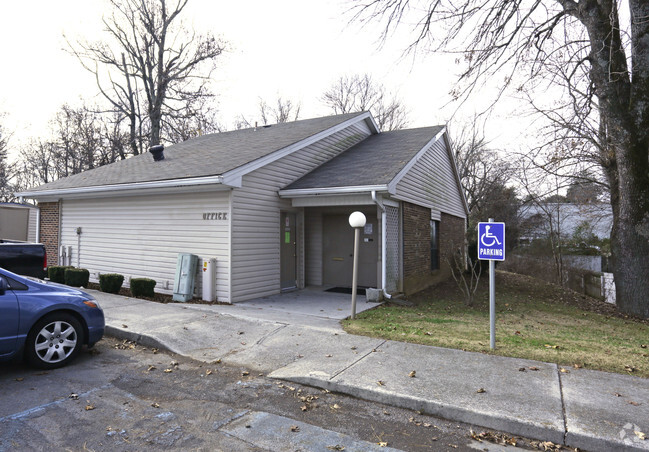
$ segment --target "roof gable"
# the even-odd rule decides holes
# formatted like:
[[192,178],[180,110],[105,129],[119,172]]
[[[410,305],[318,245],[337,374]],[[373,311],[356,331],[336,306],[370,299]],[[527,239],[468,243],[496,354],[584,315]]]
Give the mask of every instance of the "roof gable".
[[382,185],[386,187],[399,179],[416,158],[418,154],[427,148],[428,144],[438,138],[439,134],[445,130],[443,125],[413,129],[407,129],[385,132],[369,137],[303,177],[287,186],[283,190],[305,190],[321,188],[376,186]]
[[233,173],[241,174],[273,160],[273,154],[285,149],[291,152],[307,144],[310,138],[316,138],[350,122],[367,121],[371,123],[371,127],[376,131],[376,127],[370,113],[362,112],[309,119],[201,136],[166,148],[164,160],[156,161],[147,153],[54,181],[18,195],[36,197],[40,194],[102,186],[113,188],[131,184],[140,187],[165,181],[176,181],[182,179],[197,179],[213,177]]

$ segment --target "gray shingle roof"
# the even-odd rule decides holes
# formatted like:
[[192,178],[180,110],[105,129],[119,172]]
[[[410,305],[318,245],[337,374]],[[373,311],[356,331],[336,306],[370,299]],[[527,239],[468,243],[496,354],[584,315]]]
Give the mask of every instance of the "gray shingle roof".
[[284,188],[286,190],[382,185],[389,184],[417,153],[445,127],[443,125],[423,128],[409,129],[386,132],[371,136]]
[[173,145],[164,150],[165,159],[157,162],[147,153],[45,184],[30,190],[30,192],[142,182],[148,182],[221,175],[335,126],[364,113],[352,113],[278,124],[267,127],[260,127],[206,135]]

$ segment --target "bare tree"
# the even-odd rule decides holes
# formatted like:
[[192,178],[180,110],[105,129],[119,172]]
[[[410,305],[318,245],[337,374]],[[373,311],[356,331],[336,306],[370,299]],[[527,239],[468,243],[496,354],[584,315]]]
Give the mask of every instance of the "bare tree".
[[203,98],[212,96],[208,84],[216,59],[224,50],[224,44],[210,34],[201,35],[188,31],[181,23],[180,16],[189,0],[110,0],[115,11],[103,20],[110,42],[89,43],[81,42],[70,46],[85,68],[93,73],[102,94],[129,125],[130,146],[134,154],[142,152],[141,138],[146,135],[148,146],[159,144],[164,137],[166,129],[171,129],[169,136],[179,131],[173,126],[185,121],[196,111],[192,107]]
[[15,190],[14,179],[16,172],[16,165],[8,161],[9,138],[1,124],[0,127],[0,201],[5,202],[13,201],[15,198],[13,194]]
[[322,101],[336,114],[341,114],[364,111],[371,111],[381,130],[395,130],[405,128],[408,124],[406,108],[401,101],[387,92],[384,86],[375,82],[369,74],[340,77],[322,96]]
[[123,128],[119,118],[111,118],[104,114],[98,112],[97,108],[84,105],[77,107],[63,105],[50,123],[51,129],[51,138],[33,140],[23,147],[18,165],[21,169],[18,175],[18,185],[26,189],[32,186],[48,182],[123,159],[128,156],[128,133]]
[[289,99],[282,99],[282,97],[277,97],[274,108],[270,106],[262,99],[260,99],[259,106],[260,113],[263,124],[289,122],[298,120],[301,108],[301,103],[295,103]]
[[488,202],[490,195],[496,187],[504,186],[510,181],[514,170],[510,164],[500,157],[498,152],[490,148],[490,144],[476,126],[475,122],[469,126],[462,127],[451,139],[452,150],[455,157],[459,175],[465,194],[470,212],[479,212],[483,210],[484,204]]
[[[298,120],[301,109],[301,103],[290,100],[278,96],[274,102],[274,106],[268,104],[263,98],[259,98],[258,108],[259,108],[258,114],[262,125],[284,123]],[[252,121],[242,114],[238,116],[234,126],[238,130],[244,128],[256,127],[260,123],[254,120]]]
[[[628,14],[620,14],[620,3],[614,0],[462,0],[458,3],[447,0],[429,0],[417,4],[424,7],[412,48],[433,42],[436,48],[462,50],[468,64],[461,77],[469,86],[468,91],[478,86],[475,82],[491,75],[500,74],[505,86],[525,63],[531,63],[530,77],[543,73],[551,83],[546,86],[546,97],[556,86],[567,89],[573,118],[563,116],[567,130],[579,138],[587,139],[606,178],[614,219],[611,241],[617,304],[622,312],[649,318],[649,221],[649,64],[649,47],[645,45],[649,35],[649,3],[643,0],[628,0]],[[385,19],[387,31],[399,24],[410,11],[411,2],[404,0],[361,0],[357,18]],[[442,29],[447,33],[438,40],[434,40],[433,31]],[[557,63],[563,64],[561,70],[557,71]]]

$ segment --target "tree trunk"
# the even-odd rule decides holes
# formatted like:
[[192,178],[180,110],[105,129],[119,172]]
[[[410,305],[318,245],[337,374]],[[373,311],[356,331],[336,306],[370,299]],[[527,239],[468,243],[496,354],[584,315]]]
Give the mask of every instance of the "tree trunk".
[[[611,198],[614,220],[611,235],[611,248],[618,309],[625,313],[649,319],[649,237],[649,183],[646,172],[647,166],[646,157],[642,158],[642,148],[646,148],[646,143],[630,143],[629,146],[637,147],[639,152],[618,152],[616,170],[617,176],[614,182],[609,174],[612,189]],[[640,155],[641,161],[636,161],[625,157],[630,154]]]

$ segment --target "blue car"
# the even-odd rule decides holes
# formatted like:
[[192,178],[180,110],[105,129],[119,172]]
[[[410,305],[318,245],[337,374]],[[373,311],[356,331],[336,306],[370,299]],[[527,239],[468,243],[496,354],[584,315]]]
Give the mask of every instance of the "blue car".
[[22,352],[28,363],[41,369],[51,369],[64,366],[75,358],[84,344],[90,347],[102,338],[105,326],[104,313],[92,296],[80,290],[58,284],[21,276],[0,268],[0,361],[11,359]]

